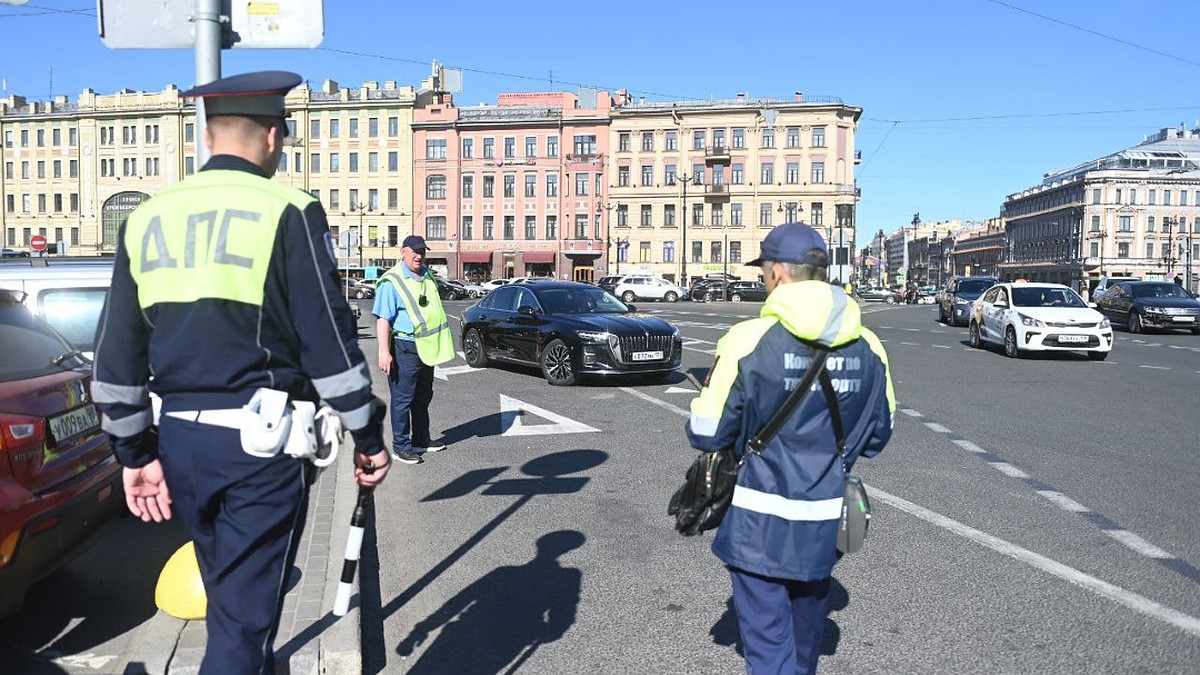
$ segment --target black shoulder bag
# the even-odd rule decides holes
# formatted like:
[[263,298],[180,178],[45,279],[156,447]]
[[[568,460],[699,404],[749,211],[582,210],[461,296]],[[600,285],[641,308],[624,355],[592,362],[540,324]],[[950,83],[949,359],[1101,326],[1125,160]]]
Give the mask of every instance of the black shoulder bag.
[[684,484],[671,496],[667,514],[675,517],[675,529],[684,536],[693,536],[718,527],[731,502],[740,466],[748,455],[761,453],[811,388],[815,380],[824,373],[828,350],[814,345],[812,362],[803,379],[791,393],[780,408],[755,436],[748,440],[746,452],[740,459],[732,448],[700,453],[687,471]]

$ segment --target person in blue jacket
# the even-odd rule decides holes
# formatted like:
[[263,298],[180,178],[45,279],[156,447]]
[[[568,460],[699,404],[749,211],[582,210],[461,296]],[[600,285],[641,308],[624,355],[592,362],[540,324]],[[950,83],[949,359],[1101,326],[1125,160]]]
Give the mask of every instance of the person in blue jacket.
[[846,457],[840,458],[826,398],[820,395],[807,396],[763,452],[748,457],[740,469],[731,504],[712,543],[713,552],[731,571],[734,604],[749,674],[816,673],[833,567],[837,560],[836,542],[846,474],[860,455],[870,457],[880,452],[891,437],[895,402],[886,353],[877,337],[862,325],[859,305],[840,287],[827,283],[828,251],[819,233],[801,222],[777,226],[764,239],[759,258],[747,264],[761,266],[769,294],[759,317],[736,324],[718,343],[715,362],[701,394],[693,401],[687,431],[691,446],[705,452],[733,448],[740,452],[782,405],[811,362],[813,344],[831,350],[826,363],[835,391],[845,434]]

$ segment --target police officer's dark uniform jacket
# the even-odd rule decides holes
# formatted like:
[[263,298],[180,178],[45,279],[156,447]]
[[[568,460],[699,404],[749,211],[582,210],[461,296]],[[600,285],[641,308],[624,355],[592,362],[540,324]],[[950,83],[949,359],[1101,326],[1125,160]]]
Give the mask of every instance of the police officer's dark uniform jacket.
[[846,436],[847,458],[843,469],[824,396],[809,394],[761,455],[749,456],[740,471],[732,502],[713,541],[713,551],[725,564],[767,577],[807,581],[828,578],[837,559],[836,538],[846,472],[860,454],[869,457],[881,451],[891,436],[895,404],[886,353],[875,335],[862,326],[858,305],[840,288],[819,280],[782,284],[770,294],[759,317],[735,325],[718,343],[715,363],[706,387],[693,402],[687,430],[692,446],[706,452],[732,447],[743,453],[747,441],[774,415],[811,363],[812,350],[806,342],[823,344],[832,350],[826,365],[836,390]]

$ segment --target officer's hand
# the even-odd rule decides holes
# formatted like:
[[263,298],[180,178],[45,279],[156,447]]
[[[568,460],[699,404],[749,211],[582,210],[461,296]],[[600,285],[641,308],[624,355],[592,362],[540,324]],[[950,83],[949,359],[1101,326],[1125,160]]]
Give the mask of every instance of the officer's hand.
[[160,461],[156,460],[143,467],[134,469],[127,468],[123,469],[123,482],[127,505],[131,512],[145,522],[160,522],[171,519],[171,501]]
[[[391,459],[386,450],[369,456],[359,452],[354,452],[355,469],[354,474],[356,482],[363,487],[374,487],[383,481],[387,474],[391,464]],[[363,468],[369,464],[375,468],[369,473]]]
[[378,365],[384,373],[390,373],[393,362],[393,357],[390,353],[380,354],[378,360]]

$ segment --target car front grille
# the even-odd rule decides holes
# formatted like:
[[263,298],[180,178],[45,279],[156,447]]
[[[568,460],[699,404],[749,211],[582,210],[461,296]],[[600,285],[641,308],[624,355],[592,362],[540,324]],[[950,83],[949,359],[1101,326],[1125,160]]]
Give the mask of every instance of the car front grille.
[[1162,312],[1167,315],[1176,316],[1193,316],[1200,315],[1200,310],[1192,308],[1170,307],[1162,308]]
[[[657,335],[620,337],[613,349],[615,357],[623,363],[659,363],[671,360],[674,341],[672,335],[659,334]],[[662,360],[646,361],[633,361],[630,355],[635,352],[645,352],[648,351],[661,351],[664,355]]]
[[1046,322],[1047,327],[1062,328],[1077,328],[1082,329],[1086,328],[1088,329],[1096,327],[1098,323],[1080,323],[1058,322]]

